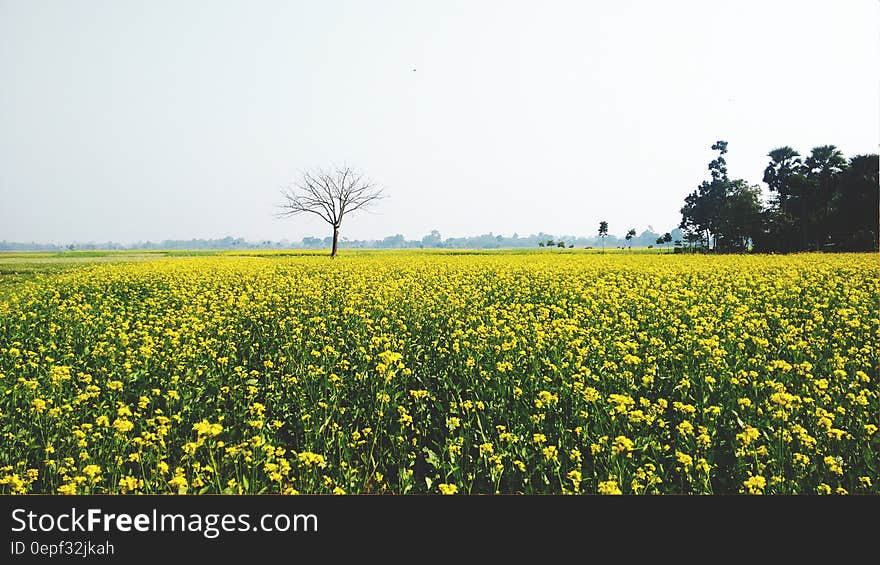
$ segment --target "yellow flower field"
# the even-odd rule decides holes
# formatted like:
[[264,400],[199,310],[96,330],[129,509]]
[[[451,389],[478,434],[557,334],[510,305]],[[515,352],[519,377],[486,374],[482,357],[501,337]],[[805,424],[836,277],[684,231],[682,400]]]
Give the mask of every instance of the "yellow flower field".
[[562,253],[462,253],[395,252],[324,257],[192,257],[87,266],[18,285],[0,300],[0,493],[640,493],[880,493],[878,256],[874,255],[710,256]]

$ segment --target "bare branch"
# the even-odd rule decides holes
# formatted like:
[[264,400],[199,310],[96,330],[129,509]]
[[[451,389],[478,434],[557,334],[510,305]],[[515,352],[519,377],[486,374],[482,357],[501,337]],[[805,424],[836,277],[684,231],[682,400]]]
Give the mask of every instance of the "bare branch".
[[311,197],[308,193],[300,195],[290,191],[282,191],[282,195],[286,201],[278,207],[282,210],[275,215],[278,217],[289,217],[301,213],[313,213],[317,215],[327,222],[332,223],[331,219],[320,202]]
[[343,217],[360,209],[366,208],[385,197],[383,189],[371,181],[365,179],[363,175],[347,166],[342,166],[330,171],[319,169],[302,172],[299,179],[288,188],[281,191],[284,201],[275,217],[288,217],[302,213],[314,214],[333,226],[335,231],[341,226]]
[[323,208],[327,215],[329,223],[334,224],[338,223],[338,217],[336,208],[333,201],[329,180],[329,175],[319,169],[316,173],[304,172],[298,185],[301,190],[315,200]]
[[359,195],[355,198],[350,199],[347,207],[346,212],[350,213],[362,208],[368,207],[385,197],[381,189],[372,193]]

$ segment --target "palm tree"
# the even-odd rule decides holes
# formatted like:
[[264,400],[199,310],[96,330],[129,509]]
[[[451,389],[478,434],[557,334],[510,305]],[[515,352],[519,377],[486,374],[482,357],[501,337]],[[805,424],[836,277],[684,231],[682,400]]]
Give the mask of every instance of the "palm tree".
[[771,150],[768,155],[772,160],[764,170],[763,180],[768,186],[771,192],[777,192],[776,199],[779,206],[785,211],[785,203],[791,195],[790,179],[792,175],[797,174],[801,171],[803,164],[799,153],[789,146],[785,146]]
[[630,250],[631,248],[631,241],[635,236],[637,231],[633,228],[628,231],[625,237],[625,238],[628,243]]
[[[805,161],[808,176],[817,185],[814,195],[818,201],[814,206],[814,211],[819,211],[821,217],[815,219],[816,225],[815,235],[816,239],[816,250],[820,249],[822,244],[827,237],[827,221],[830,215],[830,209],[836,186],[841,174],[847,167],[847,162],[841,151],[833,145],[826,145],[812,148],[811,155]],[[821,226],[825,225],[824,230]]]

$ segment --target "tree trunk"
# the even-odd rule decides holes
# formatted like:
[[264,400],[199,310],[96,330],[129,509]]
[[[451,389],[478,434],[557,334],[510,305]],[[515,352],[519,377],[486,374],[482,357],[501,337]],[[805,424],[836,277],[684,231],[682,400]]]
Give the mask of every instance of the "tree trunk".
[[335,258],[337,253],[338,245],[338,236],[339,230],[338,226],[333,226],[333,238],[332,245],[331,258]]
[[801,242],[800,251],[805,251],[808,249],[807,244],[806,221],[806,206],[804,197],[801,197],[801,214],[799,220],[800,220],[801,234]]

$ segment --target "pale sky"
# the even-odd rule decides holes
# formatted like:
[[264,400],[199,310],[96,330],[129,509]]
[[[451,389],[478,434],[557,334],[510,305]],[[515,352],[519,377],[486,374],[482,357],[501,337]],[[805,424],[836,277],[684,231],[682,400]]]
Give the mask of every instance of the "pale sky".
[[232,237],[275,240],[330,235],[318,218],[274,219],[280,191],[301,169],[346,162],[385,187],[389,197],[370,214],[354,215],[343,224],[342,236],[366,240],[399,233],[416,240],[435,228],[445,237],[494,233],[594,235],[600,220],[608,220],[612,235],[653,225],[661,233],[678,225],[683,198],[707,177],[713,141],[727,139],[729,174],[759,184],[770,148],[789,144],[805,155],[814,145],[835,144],[848,156],[878,151],[880,143],[880,4],[876,0],[618,1],[256,1],[0,0],[0,240],[66,243]]

